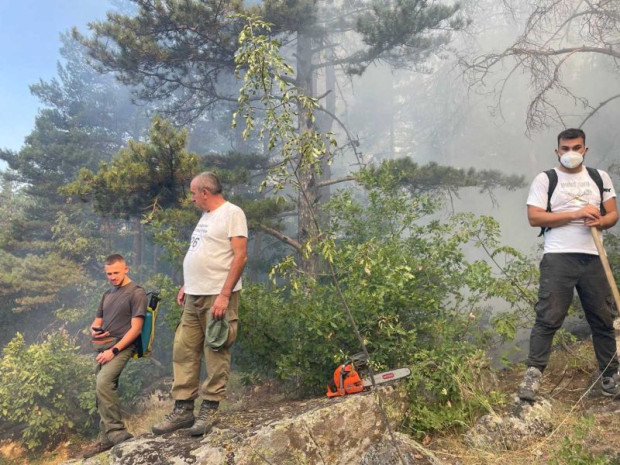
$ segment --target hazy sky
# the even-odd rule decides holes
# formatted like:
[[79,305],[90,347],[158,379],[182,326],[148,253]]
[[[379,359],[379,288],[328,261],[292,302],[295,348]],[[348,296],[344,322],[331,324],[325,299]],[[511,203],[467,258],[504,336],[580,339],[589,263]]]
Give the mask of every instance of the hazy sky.
[[38,100],[30,94],[29,85],[38,82],[40,78],[48,80],[56,75],[56,65],[59,58],[60,34],[75,26],[84,31],[88,22],[95,19],[103,19],[111,6],[107,0],[0,0],[0,148],[18,150],[23,144],[24,138],[32,131],[39,104]]

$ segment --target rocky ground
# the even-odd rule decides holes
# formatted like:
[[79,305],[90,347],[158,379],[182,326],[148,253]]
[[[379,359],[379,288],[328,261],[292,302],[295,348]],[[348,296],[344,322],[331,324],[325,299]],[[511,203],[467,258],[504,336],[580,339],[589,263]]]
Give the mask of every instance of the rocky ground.
[[464,465],[492,465],[499,464],[514,465],[551,464],[583,465],[598,464],[620,464],[620,399],[605,397],[600,393],[598,374],[593,359],[593,350],[590,343],[581,343],[554,354],[550,365],[544,374],[539,401],[532,405],[520,402],[516,396],[516,388],[522,377],[524,367],[502,372],[498,379],[498,388],[509,396],[507,404],[490,416],[508,422],[530,415],[531,410],[539,410],[528,418],[525,428],[531,430],[524,433],[522,423],[520,429],[504,423],[504,428],[495,428],[494,442],[487,443],[483,440],[476,444],[469,436],[479,428],[488,434],[489,417],[481,418],[474,428],[463,434],[446,434],[435,437],[429,442],[429,446],[444,463]]
[[[148,433],[149,427],[170,409],[171,399],[154,393],[141,414],[130,417],[131,430],[138,439],[86,463],[115,464],[213,463],[240,464],[246,463],[297,464],[416,464],[485,465],[566,464],[620,464],[620,401],[600,395],[591,344],[581,343],[553,355],[552,362],[544,375],[540,401],[532,405],[519,402],[514,393],[523,373],[523,366],[499,372],[497,389],[505,394],[507,402],[476,422],[473,428],[428,435],[418,441],[396,433],[395,440],[401,455],[395,453],[392,440],[385,430],[370,394],[340,399],[319,398],[302,401],[289,400],[274,386],[265,385],[237,390],[223,408],[220,426],[204,440],[192,438],[183,432],[157,438]],[[13,445],[5,444],[0,451],[6,458],[0,458],[0,465],[33,463],[58,464],[79,456],[86,444],[68,443],[53,453],[34,462],[23,459]],[[404,408],[396,397],[386,403],[391,416]],[[166,456],[178,458],[167,461]]]

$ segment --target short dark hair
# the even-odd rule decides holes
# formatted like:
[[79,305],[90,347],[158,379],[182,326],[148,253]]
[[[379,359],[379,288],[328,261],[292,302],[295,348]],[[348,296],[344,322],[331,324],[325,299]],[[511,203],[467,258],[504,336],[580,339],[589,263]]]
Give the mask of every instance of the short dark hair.
[[195,177],[196,182],[198,189],[206,189],[212,194],[218,194],[222,193],[222,186],[220,181],[218,177],[215,173],[211,172],[202,172]]
[[125,262],[125,260],[123,256],[119,254],[112,254],[107,257],[105,261],[105,265],[111,265],[118,262]]
[[586,140],[586,135],[584,131],[580,129],[574,128],[568,128],[558,134],[557,138],[558,146],[560,145],[560,140],[563,139],[568,140],[580,138],[583,138],[584,144]]

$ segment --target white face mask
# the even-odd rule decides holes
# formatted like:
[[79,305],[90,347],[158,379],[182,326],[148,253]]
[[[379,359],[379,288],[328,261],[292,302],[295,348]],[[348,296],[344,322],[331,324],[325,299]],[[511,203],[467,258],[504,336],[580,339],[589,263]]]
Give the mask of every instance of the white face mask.
[[579,167],[583,162],[583,156],[580,152],[570,151],[565,153],[559,157],[560,163],[566,168],[571,169]]

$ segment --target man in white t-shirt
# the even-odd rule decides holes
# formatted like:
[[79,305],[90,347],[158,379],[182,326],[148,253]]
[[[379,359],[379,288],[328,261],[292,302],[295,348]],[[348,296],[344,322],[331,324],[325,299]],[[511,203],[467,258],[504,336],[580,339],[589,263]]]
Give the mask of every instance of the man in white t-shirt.
[[[173,352],[173,366],[174,378],[172,393],[175,404],[172,412],[161,422],[153,426],[153,433],[162,434],[189,427],[191,436],[201,436],[208,433],[217,420],[216,414],[220,401],[225,398],[230,366],[230,349],[236,338],[237,330],[239,295],[242,286],[241,277],[247,258],[247,242],[248,230],[245,215],[241,208],[226,201],[223,196],[221,183],[214,173],[205,172],[196,176],[190,183],[191,199],[203,213],[191,237],[190,244],[183,263],[184,284],[178,292],[177,301],[183,308],[182,318],[175,333]],[[223,336],[223,343],[214,348],[205,333],[210,333],[211,323],[221,324],[228,329],[228,334]],[[203,352],[205,359],[207,378],[201,385],[199,379]],[[200,396],[202,400],[199,413],[194,417],[194,400]]]
[[[592,332],[593,346],[602,378],[601,386],[603,395],[612,396],[620,395],[620,381],[613,325],[613,313],[611,291],[591,233],[591,226],[599,231],[613,227],[618,220],[615,192],[609,174],[596,169],[592,175],[582,163],[588,150],[585,144],[586,135],[581,129],[567,129],[559,134],[556,152],[560,164],[554,169],[558,183],[549,199],[550,176],[544,172],[537,175],[531,186],[527,201],[527,212],[530,226],[544,228],[544,253],[540,266],[540,281],[537,302],[535,306],[536,318],[530,337],[530,346],[527,367],[523,382],[519,385],[518,394],[522,400],[534,401],[541,382],[542,373],[547,365],[555,332],[561,327],[573,298],[574,288],[577,290],[585,315]],[[602,184],[602,199],[601,189],[593,177],[600,177]]]

